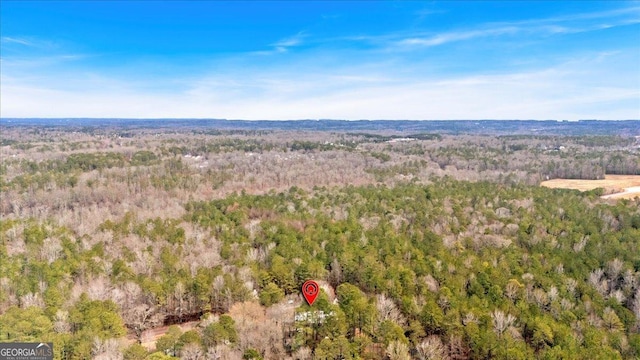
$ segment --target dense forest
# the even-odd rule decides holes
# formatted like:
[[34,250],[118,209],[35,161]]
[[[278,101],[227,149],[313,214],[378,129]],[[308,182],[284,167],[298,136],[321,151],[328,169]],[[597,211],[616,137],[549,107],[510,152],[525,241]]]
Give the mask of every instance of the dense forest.
[[[483,135],[412,132],[340,132],[318,131],[3,127],[0,142],[0,341],[53,341],[56,359],[635,359],[640,357],[640,199],[602,200],[602,189],[584,192],[539,187],[540,181],[553,178],[601,179],[606,174],[640,174],[639,138],[615,136]],[[323,291],[312,307],[303,302],[299,288],[306,279],[317,279]]]

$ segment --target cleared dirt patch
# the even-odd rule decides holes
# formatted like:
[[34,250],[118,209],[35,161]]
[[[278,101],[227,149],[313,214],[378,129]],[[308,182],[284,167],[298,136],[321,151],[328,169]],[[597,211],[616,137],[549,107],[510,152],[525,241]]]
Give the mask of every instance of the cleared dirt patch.
[[542,182],[540,185],[550,188],[563,188],[584,191],[592,190],[598,188],[604,188],[606,195],[602,198],[615,198],[615,199],[640,197],[640,175],[606,175],[605,179],[599,180],[558,179],[551,180]]
[[[155,349],[156,345],[156,341],[161,337],[167,333],[170,326],[162,326],[146,330],[143,332],[140,340],[140,344],[148,350],[150,351]],[[192,321],[179,324],[176,324],[181,330],[183,332],[194,329],[201,321]],[[135,344],[137,340],[134,334],[130,333],[127,337],[127,345]]]

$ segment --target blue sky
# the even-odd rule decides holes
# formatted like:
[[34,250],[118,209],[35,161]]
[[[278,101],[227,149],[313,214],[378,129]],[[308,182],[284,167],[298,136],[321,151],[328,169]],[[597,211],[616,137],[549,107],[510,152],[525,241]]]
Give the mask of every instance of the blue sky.
[[3,1],[0,10],[1,117],[73,117],[307,119],[635,119],[640,119],[640,2],[612,1],[525,2],[521,1],[481,2],[477,1],[417,2],[311,2],[101,1],[25,2]]

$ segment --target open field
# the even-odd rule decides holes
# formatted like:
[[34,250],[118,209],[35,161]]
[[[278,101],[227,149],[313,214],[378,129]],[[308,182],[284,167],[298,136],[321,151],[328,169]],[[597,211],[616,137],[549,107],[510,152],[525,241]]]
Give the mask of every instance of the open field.
[[599,180],[565,179],[555,179],[542,182],[541,185],[550,188],[563,188],[584,191],[592,190],[598,188],[603,188],[607,194],[602,198],[613,198],[617,199],[628,198],[632,198],[640,196],[640,175],[606,175],[605,179]]

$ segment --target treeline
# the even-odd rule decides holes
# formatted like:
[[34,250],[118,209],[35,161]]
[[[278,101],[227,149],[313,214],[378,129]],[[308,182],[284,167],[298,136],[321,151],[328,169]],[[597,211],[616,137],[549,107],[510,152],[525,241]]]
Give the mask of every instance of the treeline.
[[[190,176],[199,169],[216,171],[218,166],[235,168],[234,176],[224,181],[243,183],[247,190],[257,187],[261,191],[272,189],[282,190],[294,185],[309,188],[336,184],[384,182],[390,184],[406,176],[423,181],[434,175],[439,176],[449,175],[459,179],[519,182],[533,185],[552,178],[591,179],[602,179],[605,174],[640,174],[640,156],[635,139],[610,136],[557,137],[549,136],[445,136],[434,134],[389,135],[374,133],[296,133],[295,140],[285,133],[263,132],[217,132],[173,134],[136,135],[126,138],[110,136],[106,134],[89,137],[85,134],[58,134],[69,137],[57,146],[76,150],[56,151],[46,131],[38,133],[36,138],[27,140],[3,139],[7,144],[3,149],[4,154],[0,179],[1,188],[22,191],[55,187],[65,189],[76,186],[80,178],[93,177],[92,183],[109,171],[141,167],[153,167],[167,161],[186,161],[191,168],[185,175],[183,167],[175,169],[181,173],[167,175]],[[336,178],[328,184],[319,179],[314,182],[299,178],[299,172],[273,177],[271,173],[283,171],[279,159],[284,157],[287,162],[300,157],[308,162],[307,168],[312,167],[319,157],[335,159],[337,153],[350,162],[333,167],[337,169],[357,164],[348,176],[329,171],[327,178]],[[266,158],[259,164],[247,160],[246,156],[255,155]],[[128,183],[147,182],[147,178],[128,177]],[[388,142],[395,139],[412,139],[412,141]],[[217,179],[215,189],[222,188],[223,184]],[[322,167],[309,170],[327,172]],[[230,186],[229,191],[237,191],[237,186]],[[81,135],[83,141],[72,141]],[[88,176],[92,171],[100,174]],[[396,169],[405,169],[401,174]]]
[[4,178],[7,173],[6,169],[7,165],[3,164],[4,171],[0,173],[3,177],[0,181],[0,190],[15,189],[21,190],[32,189],[45,189],[53,182],[58,188],[75,187],[78,182],[78,178],[82,173],[116,168],[146,166],[159,164],[159,157],[151,151],[144,150],[129,154],[110,152],[74,153],[63,159],[47,160],[39,162],[31,160],[23,160],[17,163],[21,170],[20,174],[7,181]]

